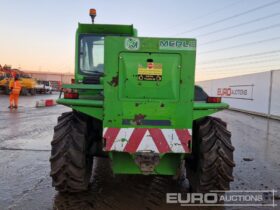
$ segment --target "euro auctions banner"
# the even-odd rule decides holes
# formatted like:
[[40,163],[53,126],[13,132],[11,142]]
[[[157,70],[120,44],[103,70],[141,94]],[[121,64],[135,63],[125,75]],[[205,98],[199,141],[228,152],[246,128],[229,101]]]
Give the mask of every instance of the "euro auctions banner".
[[[217,96],[222,97],[222,101],[228,103],[231,108],[247,111],[260,114],[267,115],[270,113],[270,107],[273,107],[269,104],[274,104],[278,102],[274,101],[271,101],[270,93],[271,91],[271,81],[272,75],[271,71],[265,72],[245,75],[212,80],[197,82],[197,85],[201,86],[205,90],[209,96]],[[280,91],[278,89],[278,94]]]
[[238,99],[253,100],[253,94],[254,84],[250,84],[252,85],[230,85],[227,87],[223,87],[217,88],[217,92],[216,95],[225,98],[233,98]]

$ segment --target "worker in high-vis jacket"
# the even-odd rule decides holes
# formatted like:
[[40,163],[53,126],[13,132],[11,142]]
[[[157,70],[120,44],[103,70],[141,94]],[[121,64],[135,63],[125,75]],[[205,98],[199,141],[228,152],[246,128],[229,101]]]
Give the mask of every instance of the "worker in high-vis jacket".
[[21,86],[18,75],[16,75],[14,79],[10,81],[9,87],[11,91],[10,92],[10,104],[9,108],[11,109],[13,108],[17,109],[18,107],[18,102],[21,89]]

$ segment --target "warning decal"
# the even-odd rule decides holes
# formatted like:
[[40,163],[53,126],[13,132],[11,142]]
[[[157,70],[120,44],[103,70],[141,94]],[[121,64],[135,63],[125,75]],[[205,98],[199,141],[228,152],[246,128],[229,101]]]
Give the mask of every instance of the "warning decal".
[[138,80],[143,81],[161,81],[162,79],[162,64],[149,62],[147,63],[147,67],[144,67],[141,65],[138,66]]

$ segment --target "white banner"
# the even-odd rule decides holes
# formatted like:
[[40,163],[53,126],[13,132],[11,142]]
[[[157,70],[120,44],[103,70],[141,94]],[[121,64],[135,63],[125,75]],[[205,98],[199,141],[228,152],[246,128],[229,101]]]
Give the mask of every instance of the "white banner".
[[[197,85],[201,86],[205,90],[209,96],[218,96],[222,97],[222,101],[228,103],[232,109],[233,108],[262,114],[267,115],[269,112],[270,103],[275,103],[270,101],[270,92],[271,76],[271,72],[269,71],[267,72],[245,75],[225,78],[205,81],[197,82]],[[276,88],[274,98],[278,98],[280,90]],[[274,105],[273,112],[276,113],[275,110],[279,107]],[[279,79],[278,84],[280,80],[280,74]]]
[[225,87],[217,88],[217,95],[223,98],[233,98],[238,99],[253,100],[253,92],[254,86],[253,84],[251,85],[230,85],[227,87]]

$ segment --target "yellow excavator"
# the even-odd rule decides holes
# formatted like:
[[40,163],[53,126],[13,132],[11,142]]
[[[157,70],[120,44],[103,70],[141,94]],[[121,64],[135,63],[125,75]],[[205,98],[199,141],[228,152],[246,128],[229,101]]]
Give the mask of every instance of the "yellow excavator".
[[0,90],[5,90],[6,88],[6,84],[10,83],[9,82],[9,79],[6,72],[2,67],[0,64]]
[[21,91],[21,95],[27,95],[28,93],[32,95],[35,95],[36,91],[35,92],[36,80],[32,78],[29,74],[24,73],[24,72],[17,69],[12,69],[11,66],[9,66],[5,65],[5,66],[0,68],[0,88],[7,94],[9,94],[9,84],[15,79],[13,79],[15,75],[18,75],[22,87]]
[[7,82],[8,78],[6,78],[5,73],[0,70],[0,87],[4,87]]

